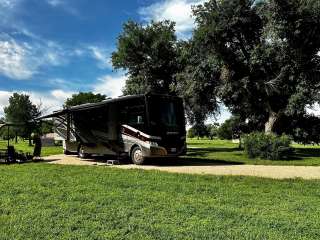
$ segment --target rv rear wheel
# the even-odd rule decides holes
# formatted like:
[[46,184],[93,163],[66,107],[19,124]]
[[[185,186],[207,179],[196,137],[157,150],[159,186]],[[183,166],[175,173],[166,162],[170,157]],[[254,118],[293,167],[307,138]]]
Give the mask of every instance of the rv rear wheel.
[[82,159],[85,159],[89,157],[89,154],[85,153],[82,146],[80,146],[78,150],[78,157]]
[[137,147],[134,147],[131,153],[131,159],[134,164],[139,165],[143,164],[145,159],[144,158],[142,153],[142,149],[141,151],[140,147],[136,146]]

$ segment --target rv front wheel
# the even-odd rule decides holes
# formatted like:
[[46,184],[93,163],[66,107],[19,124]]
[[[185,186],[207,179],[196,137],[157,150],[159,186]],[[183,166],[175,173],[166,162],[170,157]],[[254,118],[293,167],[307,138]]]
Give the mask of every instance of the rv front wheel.
[[143,164],[145,159],[144,158],[141,150],[140,147],[136,146],[132,151],[131,156],[132,162],[137,165],[139,165]]

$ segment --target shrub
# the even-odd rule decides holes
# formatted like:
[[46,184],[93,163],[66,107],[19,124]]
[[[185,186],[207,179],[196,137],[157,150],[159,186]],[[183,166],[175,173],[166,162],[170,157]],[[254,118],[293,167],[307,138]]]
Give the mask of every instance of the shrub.
[[263,159],[277,160],[289,157],[292,152],[292,148],[290,146],[291,141],[289,137],[285,135],[279,136],[272,134],[268,134],[257,132],[244,136],[244,149],[249,158],[259,157]]

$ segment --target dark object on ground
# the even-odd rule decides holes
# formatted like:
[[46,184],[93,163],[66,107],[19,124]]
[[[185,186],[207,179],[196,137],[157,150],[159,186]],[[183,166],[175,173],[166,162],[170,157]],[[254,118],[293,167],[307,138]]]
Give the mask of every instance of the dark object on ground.
[[33,157],[40,157],[41,155],[41,147],[42,149],[41,138],[37,135],[36,135],[33,140],[33,142],[35,145],[33,155]]
[[12,163],[22,163],[27,162],[27,161],[32,159],[32,155],[29,152],[25,153],[22,151],[16,151],[14,147],[15,146],[9,146],[5,149],[0,149],[0,160],[4,160],[4,162],[9,164]]
[[13,146],[8,146],[7,149],[7,162],[12,163],[12,162],[16,162],[16,155],[15,150]]

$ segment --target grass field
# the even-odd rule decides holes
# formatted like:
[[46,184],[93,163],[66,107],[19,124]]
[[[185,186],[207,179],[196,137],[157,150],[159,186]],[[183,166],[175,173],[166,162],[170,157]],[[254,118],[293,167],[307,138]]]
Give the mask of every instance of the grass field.
[[320,146],[306,146],[295,144],[291,145],[294,147],[294,153],[289,159],[285,160],[278,160],[274,161],[270,160],[254,159],[249,159],[244,152],[238,149],[239,144],[226,140],[206,140],[188,139],[188,153],[186,157],[201,161],[205,160],[208,161],[214,161],[218,163],[237,164],[249,164],[272,165],[295,165],[316,166],[320,166]]
[[278,239],[319,239],[320,217],[319,200],[320,196],[319,181],[286,180],[282,181],[245,177],[225,177],[186,175],[163,173],[153,171],[123,170],[101,167],[59,166],[39,163],[20,165],[0,165],[0,239]]
[[[26,141],[19,140],[17,145],[14,141],[10,141],[10,145],[12,145],[14,146],[16,150],[20,150],[24,152],[28,152],[32,154],[34,149],[34,146],[30,146],[29,147],[27,139]],[[63,152],[61,146],[53,146],[51,147],[42,147],[41,155],[43,156],[47,156],[51,155],[60,154]],[[7,146],[7,141],[0,140],[0,149],[5,149]]]

